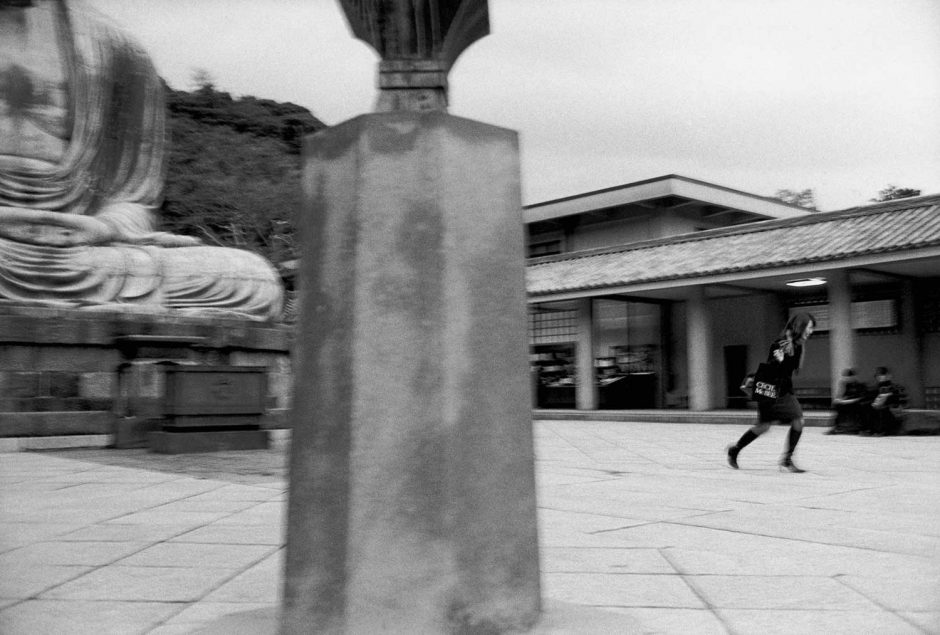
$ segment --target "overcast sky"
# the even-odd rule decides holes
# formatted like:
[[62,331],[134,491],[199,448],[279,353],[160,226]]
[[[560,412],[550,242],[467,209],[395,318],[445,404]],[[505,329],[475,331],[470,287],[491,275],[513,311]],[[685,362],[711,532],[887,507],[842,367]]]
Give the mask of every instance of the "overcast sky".
[[[518,130],[521,138],[523,197],[528,204],[673,173],[767,196],[781,189],[814,189],[819,209],[830,210],[864,204],[888,183],[940,194],[940,2],[936,0],[490,0],[491,34],[464,51],[450,75],[450,113]],[[149,50],[161,75],[175,88],[191,89],[194,69],[208,70],[220,90],[301,104],[330,126],[373,109],[376,55],[366,44],[353,39],[336,0],[85,0],[128,29]]]

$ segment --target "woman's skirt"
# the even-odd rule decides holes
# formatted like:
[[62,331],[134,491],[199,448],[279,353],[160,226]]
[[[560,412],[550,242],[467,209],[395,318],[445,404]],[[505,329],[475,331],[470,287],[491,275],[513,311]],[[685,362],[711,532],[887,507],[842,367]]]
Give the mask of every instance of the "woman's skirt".
[[758,406],[758,415],[760,423],[768,423],[778,421],[781,423],[789,423],[796,419],[801,419],[803,416],[802,408],[796,397],[792,393],[788,393],[775,400],[769,400],[759,399],[757,404]]

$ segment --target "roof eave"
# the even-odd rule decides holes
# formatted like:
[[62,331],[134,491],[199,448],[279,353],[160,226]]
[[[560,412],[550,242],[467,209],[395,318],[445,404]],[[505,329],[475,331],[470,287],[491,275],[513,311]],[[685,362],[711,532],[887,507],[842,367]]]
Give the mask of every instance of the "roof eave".
[[556,219],[660,198],[672,195],[732,209],[768,219],[789,218],[807,215],[810,211],[780,201],[673,174],[531,205],[523,207],[525,223],[531,223]]

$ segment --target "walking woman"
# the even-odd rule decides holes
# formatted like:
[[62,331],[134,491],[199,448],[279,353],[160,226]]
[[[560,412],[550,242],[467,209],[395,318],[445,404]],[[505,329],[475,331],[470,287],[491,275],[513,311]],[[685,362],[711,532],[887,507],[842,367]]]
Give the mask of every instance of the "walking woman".
[[743,434],[737,443],[727,447],[727,460],[732,468],[738,469],[737,459],[741,450],[766,431],[774,422],[789,423],[791,427],[788,434],[786,450],[779,464],[781,470],[797,473],[805,472],[793,463],[792,456],[802,433],[803,423],[802,409],[793,392],[792,376],[794,372],[798,372],[802,365],[805,343],[814,331],[816,320],[810,313],[798,313],[791,318],[778,339],[771,345],[768,360],[778,379],[778,399],[757,398],[758,410],[758,423]]

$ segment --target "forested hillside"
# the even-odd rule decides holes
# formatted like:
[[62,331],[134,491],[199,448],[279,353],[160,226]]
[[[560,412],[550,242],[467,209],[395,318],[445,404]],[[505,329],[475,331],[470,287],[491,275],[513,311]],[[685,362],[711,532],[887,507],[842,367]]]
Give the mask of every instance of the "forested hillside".
[[234,98],[206,83],[192,93],[166,88],[170,142],[165,195],[161,216],[163,230],[200,237],[206,244],[231,246],[257,252],[276,264],[296,257],[293,216],[299,204],[300,192],[301,145],[303,136],[325,126],[302,106],[251,97]]

